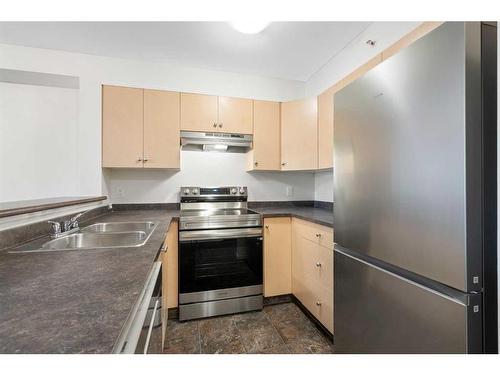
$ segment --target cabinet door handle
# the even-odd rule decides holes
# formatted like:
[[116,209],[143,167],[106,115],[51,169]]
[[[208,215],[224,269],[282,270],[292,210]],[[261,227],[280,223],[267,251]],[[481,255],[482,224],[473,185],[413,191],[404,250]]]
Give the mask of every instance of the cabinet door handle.
[[286,162],[282,162],[281,165],[284,166],[286,165]]
[[222,128],[223,126],[223,124],[221,123],[219,123],[219,128]]
[[321,237],[321,233],[317,233],[315,234],[317,238],[320,238]]
[[316,304],[317,306],[321,306],[322,303],[319,301],[317,301]]
[[265,228],[268,229],[269,229],[269,225],[265,225]]
[[138,157],[137,160],[139,162],[143,161],[142,157]]
[[217,127],[217,123],[213,123],[213,127],[216,128]]
[[317,262],[316,265],[316,267],[320,267],[323,265],[319,262]]
[[257,166],[258,164],[257,160],[256,162],[255,160],[254,165]]
[[148,157],[144,157],[143,161],[145,162],[149,161],[149,158]]

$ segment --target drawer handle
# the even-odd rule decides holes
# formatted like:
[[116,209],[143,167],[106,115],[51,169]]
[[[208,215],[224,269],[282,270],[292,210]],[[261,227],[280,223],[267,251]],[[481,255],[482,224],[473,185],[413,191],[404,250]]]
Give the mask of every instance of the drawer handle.
[[316,304],[317,306],[321,306],[322,303],[319,301],[317,301]]
[[320,238],[321,237],[321,233],[317,233],[315,234],[317,238]]
[[316,267],[320,267],[323,265],[319,262],[317,262],[316,265]]

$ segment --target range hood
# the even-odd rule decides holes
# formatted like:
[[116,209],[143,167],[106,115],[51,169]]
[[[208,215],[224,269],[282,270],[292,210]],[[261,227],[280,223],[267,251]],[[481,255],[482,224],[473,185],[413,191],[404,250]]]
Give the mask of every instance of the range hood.
[[181,137],[181,145],[184,150],[211,151],[244,153],[252,148],[253,135],[210,132],[201,132],[181,131],[180,135]]

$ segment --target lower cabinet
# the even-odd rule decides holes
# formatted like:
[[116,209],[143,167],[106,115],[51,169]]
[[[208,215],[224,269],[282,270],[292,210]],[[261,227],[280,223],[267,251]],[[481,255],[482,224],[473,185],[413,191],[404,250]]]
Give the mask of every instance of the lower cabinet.
[[292,223],[292,294],[333,334],[333,229],[298,219],[293,218]]
[[267,297],[286,294],[290,294],[292,290],[291,285],[291,217],[280,217],[278,218],[268,218],[264,219],[264,275],[264,296]]
[[172,220],[168,229],[161,254],[162,268],[162,307],[161,311],[162,329],[161,347],[164,348],[168,318],[168,309],[171,308],[177,307],[178,303],[178,223],[176,220]]
[[264,218],[264,296],[269,297],[288,294],[293,294],[332,334],[334,325],[333,306],[334,261],[333,246],[333,229],[307,221],[288,217]]

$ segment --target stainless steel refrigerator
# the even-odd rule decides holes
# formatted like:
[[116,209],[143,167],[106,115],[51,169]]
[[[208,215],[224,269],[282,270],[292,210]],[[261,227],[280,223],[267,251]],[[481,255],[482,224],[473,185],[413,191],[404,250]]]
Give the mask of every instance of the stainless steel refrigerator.
[[334,279],[334,344],[337,353],[474,353],[497,352],[496,169],[496,23],[460,23],[444,24],[382,63],[337,93],[334,98],[334,226],[335,233]]

